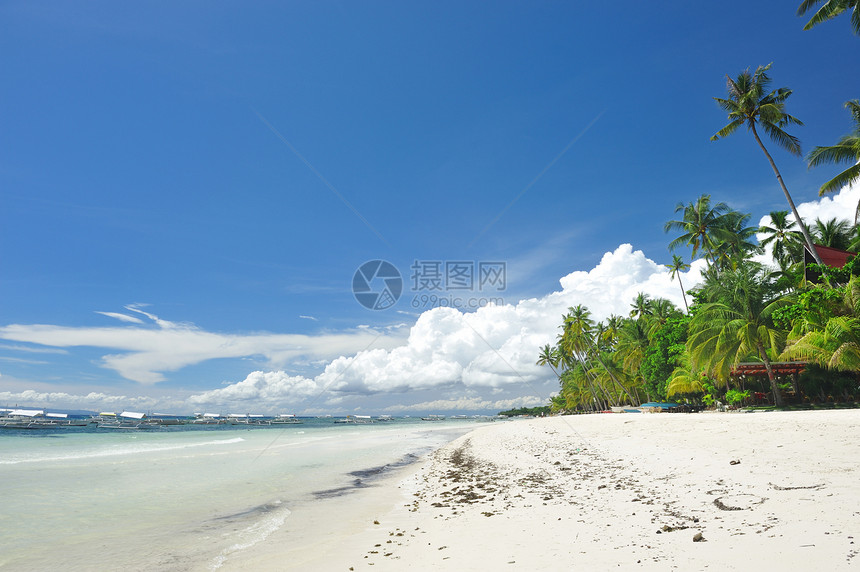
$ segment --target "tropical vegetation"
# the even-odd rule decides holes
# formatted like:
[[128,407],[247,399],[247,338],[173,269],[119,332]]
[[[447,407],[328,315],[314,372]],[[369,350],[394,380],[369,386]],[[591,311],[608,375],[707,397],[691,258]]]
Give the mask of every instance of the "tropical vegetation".
[[[703,194],[693,200],[676,204],[674,216],[664,224],[673,261],[665,265],[669,279],[679,282],[683,310],[667,300],[640,293],[631,301],[627,316],[612,315],[599,322],[585,304],[572,305],[561,318],[556,342],[542,346],[536,364],[550,368],[559,381],[559,393],[551,398],[549,408],[554,412],[594,411],[619,406],[639,406],[642,402],[671,400],[700,406],[785,405],[860,400],[860,262],[856,254],[860,248],[859,203],[853,219],[802,220],[777,164],[762,140],[762,135],[791,156],[802,157],[800,141],[786,129],[803,124],[785,110],[792,91],[785,87],[771,89],[770,64],[726,78],[726,98],[713,98],[730,121],[711,137],[712,141],[723,139],[745,126],[768,161],[790,210],[774,210],[763,225],[750,225],[751,216]],[[854,129],[831,146],[816,146],[806,157],[809,169],[827,164],[847,164],[847,168],[821,185],[820,195],[860,182],[860,99],[847,101]],[[854,33],[860,36],[860,0],[804,0],[797,10],[799,16],[813,14],[804,30],[847,13]],[[843,268],[824,265],[815,244],[849,252]],[[702,280],[692,289],[685,289],[682,274],[695,262]],[[807,251],[816,262],[805,265]],[[687,251],[687,261],[678,251]]]
[[[786,211],[771,212],[767,223],[755,229],[762,240],[757,244],[745,221],[750,217],[704,195],[677,208],[680,217],[666,223],[665,229],[678,235],[669,242],[670,250],[688,247],[691,258],[704,260],[703,282],[685,292],[680,275],[691,267],[676,253],[666,268],[670,279],[677,279],[683,293],[684,308],[676,307],[671,301],[639,293],[631,300],[627,316],[614,315],[597,322],[585,304],[573,306],[562,316],[555,344],[547,344],[540,349],[536,364],[551,368],[561,387],[549,404],[553,412],[597,411],[619,406],[637,406],[646,401],[675,401],[706,406],[751,404],[757,400],[777,407],[798,403],[860,399],[860,262],[853,258],[841,269],[831,269],[829,282],[819,284],[807,279],[803,263],[803,240]],[[815,243],[856,251],[858,227],[845,220],[832,219],[809,225]],[[799,377],[784,375],[775,365],[799,361],[804,371]],[[740,364],[759,368],[765,375],[745,376],[737,373]]]

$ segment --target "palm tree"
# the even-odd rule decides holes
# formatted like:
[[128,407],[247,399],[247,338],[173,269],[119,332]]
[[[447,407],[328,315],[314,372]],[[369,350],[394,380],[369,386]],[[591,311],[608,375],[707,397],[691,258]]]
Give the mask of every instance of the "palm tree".
[[702,305],[690,324],[690,334],[687,342],[693,368],[711,373],[718,379],[726,381],[731,368],[745,359],[756,357],[764,364],[776,405],[783,406],[783,400],[771,366],[771,356],[779,355],[784,335],[774,324],[772,318],[773,312],[786,304],[785,299],[773,296],[773,287],[765,277],[761,266],[747,261],[735,270],[722,271],[720,279],[704,286],[702,292],[711,302]]
[[560,379],[560,375],[556,369],[560,360],[560,355],[558,349],[547,344],[541,349],[536,365],[542,366],[545,365],[549,365],[554,374]]
[[668,221],[664,226],[664,231],[678,230],[684,233],[669,243],[669,250],[673,251],[681,246],[692,246],[692,258],[695,259],[700,250],[704,251],[706,259],[709,259],[723,237],[720,232],[724,225],[724,216],[732,210],[727,204],[722,202],[712,206],[710,194],[703,194],[695,202],[691,202],[686,205],[680,203],[676,206],[675,213],[682,213],[681,219]]
[[758,232],[767,236],[759,243],[763,248],[771,244],[773,256],[780,268],[788,267],[788,262],[799,262],[802,258],[802,246],[803,238],[801,232],[790,230],[796,225],[795,221],[788,220],[789,211],[771,211],[770,216],[770,226],[760,226]]
[[[860,181],[860,100],[851,100],[845,103],[845,107],[849,109],[854,123],[854,128],[851,134],[843,136],[835,145],[826,147],[818,146],[813,149],[806,158],[810,169],[824,163],[850,163],[849,167],[821,186],[819,195],[838,191],[845,186],[854,182]],[[860,202],[855,213],[855,225],[860,217]],[[857,9],[855,5],[855,14],[857,14]]]
[[690,265],[685,263],[679,255],[674,254],[672,263],[666,266],[670,271],[670,276],[672,280],[677,276],[682,293],[683,299],[685,306],[686,312],[689,313],[689,306],[688,306],[685,292],[681,278],[681,272],[685,271],[690,269]]
[[602,333],[600,342],[603,347],[614,348],[617,342],[619,331],[623,323],[624,318],[613,314],[608,318]]
[[[589,368],[586,363],[590,349],[589,344],[594,326],[590,311],[582,305],[568,308],[568,312],[563,318],[563,332],[559,336],[559,349],[569,371],[578,367],[582,368],[582,372],[586,374]],[[595,384],[585,375],[584,381],[595,403],[602,406],[600,402],[602,401],[595,388]],[[606,394],[603,390],[604,398]]]
[[816,12],[808,23],[804,26],[803,30],[809,30],[818,24],[831,19],[841,14],[846,11],[851,10],[851,23],[854,34],[860,35],[860,2],[857,0],[804,0],[799,7],[797,12],[798,16],[802,16],[812,9],[814,5],[825,2]]
[[860,371],[860,318],[848,316],[837,316],[829,319],[825,326],[824,330],[814,330],[809,332],[792,344],[782,355],[788,358],[799,358],[815,362],[831,370],[846,371]]
[[618,360],[622,362],[622,367],[630,374],[634,375],[639,373],[640,367],[645,357],[645,352],[649,345],[647,326],[643,320],[626,320],[619,330],[619,337],[615,354]]
[[798,156],[802,153],[798,139],[784,131],[783,127],[793,124],[802,125],[801,121],[788,114],[784,111],[786,99],[791,95],[792,91],[785,87],[767,92],[771,79],[766,73],[772,64],[766,66],[759,66],[752,75],[748,68],[734,80],[727,76],[727,85],[728,99],[714,98],[720,107],[728,113],[729,123],[711,137],[712,142],[726,137],[736,131],[741,125],[746,125],[767,158],[782,189],[806,242],[808,248],[818,264],[824,265],[815,249],[811,237],[797,210],[793,200],[771,155],[763,144],[755,127],[759,124],[771,140],[790,153]]
[[684,363],[676,368],[672,373],[666,389],[667,398],[677,394],[685,394],[704,393],[703,379],[702,375],[693,371],[692,367],[689,363],[689,358]]
[[631,305],[630,317],[633,318],[641,319],[651,314],[651,303],[650,296],[644,293],[639,292]]
[[751,241],[759,227],[752,227],[746,226],[751,215],[731,210],[723,219],[720,234],[721,239],[714,253],[713,261],[721,268],[736,268],[739,263],[750,255],[761,251],[761,247]]
[[679,315],[679,310],[670,300],[663,298],[656,298],[650,301],[650,313],[648,317],[649,325],[649,329],[662,326],[673,316]]
[[[589,360],[596,360],[612,381],[618,388],[629,396],[631,400],[635,399],[628,389],[621,384],[617,377],[607,364],[607,360],[602,356],[594,340],[594,324],[589,310],[581,305],[569,308],[569,314],[565,316],[564,331],[561,337],[560,347],[583,365]],[[594,383],[602,392],[606,401],[611,401],[612,396],[600,382],[599,378],[592,376]]]
[[852,225],[846,220],[841,220],[834,218],[827,221],[823,221],[817,219],[812,231],[819,244],[825,246],[842,250],[846,250],[851,242],[852,236]]

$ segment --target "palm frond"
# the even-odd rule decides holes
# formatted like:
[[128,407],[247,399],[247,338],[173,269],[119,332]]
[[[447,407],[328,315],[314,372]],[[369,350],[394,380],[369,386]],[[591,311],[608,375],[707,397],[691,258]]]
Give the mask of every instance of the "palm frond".
[[844,1],[836,0],[827,0],[823,6],[816,12],[802,30],[809,30],[815,26],[836,16],[843,12],[846,8]]
[[821,188],[819,194],[822,195],[831,192],[837,192],[854,181],[860,180],[860,163],[855,165],[838,174],[832,179],[824,184]]
[[744,124],[744,121],[740,119],[733,121],[725,126],[721,129],[714,135],[709,139],[712,141],[716,141],[720,139],[728,136],[735,132],[740,126]]
[[801,155],[801,149],[799,141],[796,137],[790,135],[777,126],[770,122],[761,121],[761,124],[768,136],[778,145],[790,153],[796,155]]

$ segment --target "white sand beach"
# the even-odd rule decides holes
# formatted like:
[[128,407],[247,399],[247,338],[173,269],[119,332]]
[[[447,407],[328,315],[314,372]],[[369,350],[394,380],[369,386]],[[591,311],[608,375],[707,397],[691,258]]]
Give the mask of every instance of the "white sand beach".
[[482,426],[430,454],[420,466],[342,502],[346,520],[336,522],[329,535],[303,547],[272,544],[229,564],[225,569],[254,569],[385,570],[474,570],[507,569],[559,570],[842,570],[860,567],[860,487],[857,471],[860,410],[826,411],[675,414],[617,414],[573,416],[505,422]]

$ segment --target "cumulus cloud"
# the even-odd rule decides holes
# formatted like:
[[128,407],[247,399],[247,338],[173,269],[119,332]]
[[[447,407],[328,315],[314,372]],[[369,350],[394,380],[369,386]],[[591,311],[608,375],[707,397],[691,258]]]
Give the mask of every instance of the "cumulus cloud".
[[[191,402],[199,405],[273,399],[301,399],[324,392],[332,398],[350,395],[405,394],[412,391],[433,390],[453,393],[505,391],[521,393],[552,379],[552,372],[535,364],[540,346],[555,341],[562,318],[570,306],[582,304],[588,307],[597,321],[614,314],[627,314],[634,296],[641,291],[655,297],[665,297],[681,305],[681,292],[677,282],[671,279],[665,267],[651,260],[627,243],[606,254],[592,271],[575,271],[560,280],[561,289],[543,297],[523,300],[516,304],[490,305],[470,314],[446,307],[435,308],[419,315],[403,345],[388,349],[376,348],[333,359],[316,378],[294,377],[281,372],[254,372],[240,382],[193,396]],[[501,402],[474,397],[403,406],[415,411],[440,410],[493,410]],[[700,280],[700,262],[683,275],[685,287],[690,288]],[[523,406],[522,397],[514,397],[504,408]]]

